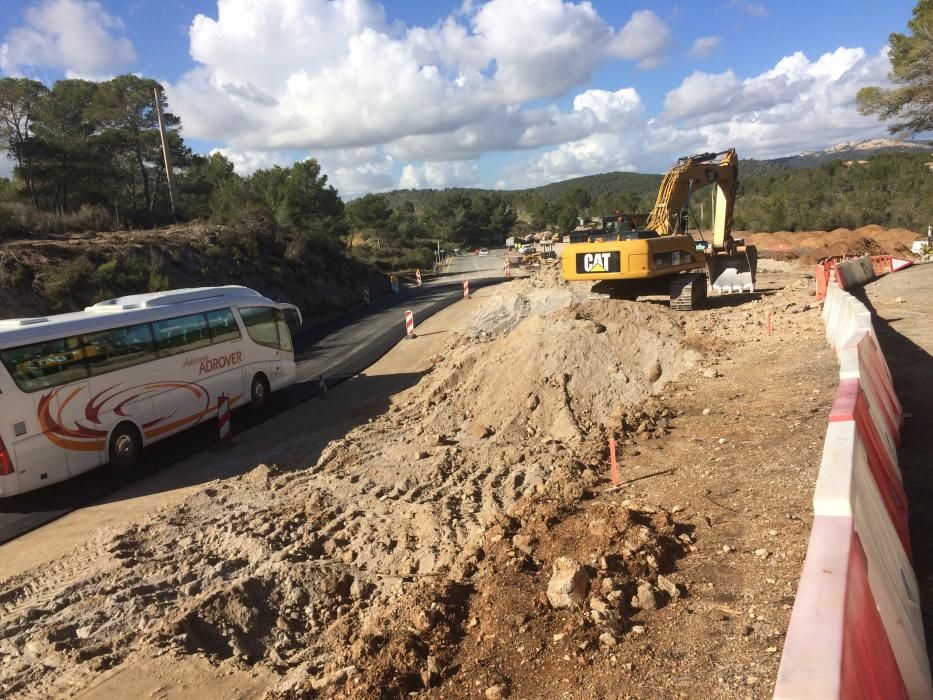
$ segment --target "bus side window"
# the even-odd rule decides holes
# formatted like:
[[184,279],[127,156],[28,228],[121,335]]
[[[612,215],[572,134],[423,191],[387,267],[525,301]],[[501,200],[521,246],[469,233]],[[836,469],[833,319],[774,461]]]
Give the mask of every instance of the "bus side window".
[[287,352],[293,352],[293,345],[290,330],[284,314],[282,310],[276,309],[275,311],[275,315],[278,328],[279,342],[280,349]]
[[275,309],[268,307],[240,307],[239,312],[250,337],[256,344],[268,347],[279,348],[279,343],[275,313]]
[[241,334],[232,311],[228,308],[206,312],[206,314],[212,335],[213,343],[219,343],[240,338]]
[[148,323],[104,331],[84,336],[86,353],[93,376],[154,360],[157,356],[151,328]]
[[88,378],[89,370],[80,336],[75,336],[7,349],[0,352],[0,358],[19,388],[24,391],[30,392]]
[[200,313],[152,322],[159,354],[162,357],[183,353],[209,345],[211,341],[210,332],[205,314]]

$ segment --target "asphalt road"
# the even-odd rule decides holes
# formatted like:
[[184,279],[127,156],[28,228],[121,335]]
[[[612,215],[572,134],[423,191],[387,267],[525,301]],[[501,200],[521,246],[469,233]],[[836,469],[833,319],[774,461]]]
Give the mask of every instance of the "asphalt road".
[[[404,311],[411,308],[417,323],[463,297],[463,280],[468,278],[472,289],[502,282],[502,250],[492,250],[489,256],[466,255],[455,258],[448,271],[419,288],[402,289],[400,293],[375,299],[372,303],[326,323],[303,331],[295,337],[297,380],[295,384],[272,396],[268,405],[261,413],[247,406],[232,413],[232,431],[236,433],[257,425],[317,395],[320,375],[324,375],[327,386],[332,387],[364,370],[405,337]],[[102,498],[127,485],[149,476],[218,442],[215,420],[208,422],[148,447],[141,465],[131,473],[115,473],[105,466],[73,479],[22,495],[0,500],[0,544],[8,541]]]

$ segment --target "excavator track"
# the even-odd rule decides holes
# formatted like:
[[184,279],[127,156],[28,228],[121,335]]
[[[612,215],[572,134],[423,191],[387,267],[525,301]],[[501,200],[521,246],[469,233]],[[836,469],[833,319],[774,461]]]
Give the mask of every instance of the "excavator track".
[[707,296],[707,278],[705,274],[697,273],[684,273],[675,277],[670,286],[670,308],[674,310],[690,311],[698,307]]

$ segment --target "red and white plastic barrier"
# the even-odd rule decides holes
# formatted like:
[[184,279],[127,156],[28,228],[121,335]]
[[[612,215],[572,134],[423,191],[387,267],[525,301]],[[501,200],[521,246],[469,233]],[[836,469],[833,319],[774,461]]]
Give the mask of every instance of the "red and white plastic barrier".
[[421,274],[419,269],[416,269],[415,275],[416,285],[418,287],[422,286],[422,279]]
[[509,278],[511,277],[510,266],[510,262],[507,257],[506,259],[503,267],[504,273],[504,277]]
[[410,310],[406,310],[405,315],[406,336],[410,338],[415,337],[414,330],[414,321],[413,312]]
[[469,281],[464,279],[463,284],[463,294],[464,298],[468,299],[470,298],[470,294]]
[[370,294],[369,287],[364,285],[363,290],[363,300],[364,304],[369,304],[370,302]]
[[896,454],[903,414],[888,367],[873,331],[868,309],[844,291],[830,276],[823,313],[828,337],[840,360],[840,384],[830,417],[814,498],[814,524],[785,643],[774,698],[898,698],[933,699],[933,691],[923,629],[916,578],[911,565],[907,502]]
[[218,398],[218,422],[219,436],[222,441],[228,441],[232,438],[230,426],[230,406],[229,399],[225,394],[221,394]]
[[914,261],[896,258],[889,255],[864,256],[852,257],[843,256],[827,258],[816,265],[817,297],[821,299],[825,297],[829,287],[830,279],[834,277],[842,290],[861,285],[880,275],[898,271],[912,265]]

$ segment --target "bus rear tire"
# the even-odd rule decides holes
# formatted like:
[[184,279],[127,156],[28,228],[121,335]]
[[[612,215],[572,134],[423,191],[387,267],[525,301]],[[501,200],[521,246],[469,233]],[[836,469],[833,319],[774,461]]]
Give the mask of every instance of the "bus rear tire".
[[118,471],[127,471],[137,465],[142,451],[142,441],[138,430],[132,423],[122,423],[113,431],[109,443],[109,463],[111,468]]
[[266,405],[268,401],[270,392],[269,382],[263,374],[258,374],[253,377],[250,388],[250,400],[253,406],[257,409],[263,409]]

